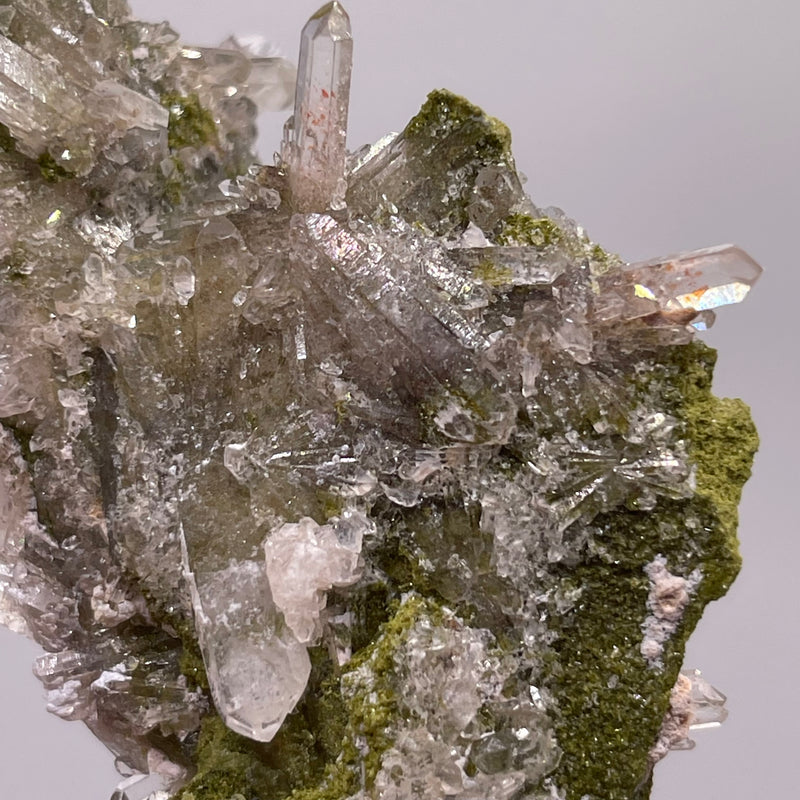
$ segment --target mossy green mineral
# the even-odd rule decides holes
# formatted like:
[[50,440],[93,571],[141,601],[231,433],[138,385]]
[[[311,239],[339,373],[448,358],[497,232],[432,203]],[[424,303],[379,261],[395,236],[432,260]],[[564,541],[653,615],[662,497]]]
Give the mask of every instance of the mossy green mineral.
[[[557,621],[558,638],[548,684],[557,699],[557,732],[565,756],[555,777],[559,785],[569,787],[567,798],[597,797],[610,800],[648,797],[653,764],[650,753],[669,705],[670,693],[682,664],[686,641],[701,617],[705,604],[724,595],[740,569],[737,535],[737,509],[743,485],[748,478],[759,441],[748,409],[741,401],[716,398],[710,391],[716,352],[699,343],[660,352],[651,374],[646,378],[647,392],[657,392],[683,425],[697,473],[697,492],[691,499],[661,502],[654,510],[640,512],[621,509],[595,518],[597,552],[578,567],[565,572],[563,581],[583,587],[580,605]],[[638,648],[649,588],[644,566],[662,555],[674,570],[685,575],[699,568],[703,578],[675,633],[664,650],[662,668],[648,667]]]

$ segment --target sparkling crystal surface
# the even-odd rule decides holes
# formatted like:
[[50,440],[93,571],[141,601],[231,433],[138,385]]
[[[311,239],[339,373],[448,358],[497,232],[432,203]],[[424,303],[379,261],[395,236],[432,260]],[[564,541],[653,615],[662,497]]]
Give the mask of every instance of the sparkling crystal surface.
[[348,17],[337,2],[323,7],[304,28],[294,114],[277,168],[252,163],[255,109],[288,106],[295,70],[251,43],[229,39],[216,49],[184,46],[167,26],[134,22],[123,3],[19,0],[0,28],[0,623],[36,639],[45,649],[34,665],[53,714],[84,722],[114,753],[123,775],[118,800],[278,800],[629,798],[649,786],[654,764],[670,750],[690,747],[689,731],[724,719],[724,697],[695,673],[680,674],[683,646],[705,603],[722,595],[737,573],[736,504],[758,440],[744,405],[709,393],[715,354],[696,339],[719,307],[743,300],[761,270],[747,254],[731,245],[631,265],[607,253],[559,209],[537,207],[522,189],[505,126],[455,94],[436,90],[404,129],[350,155],[344,150],[352,45]]

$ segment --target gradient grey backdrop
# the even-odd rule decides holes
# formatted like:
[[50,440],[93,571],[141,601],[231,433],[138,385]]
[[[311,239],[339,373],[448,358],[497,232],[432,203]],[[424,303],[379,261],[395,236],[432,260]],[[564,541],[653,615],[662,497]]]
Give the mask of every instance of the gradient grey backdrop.
[[[800,500],[798,460],[798,228],[800,224],[800,4],[795,0],[672,0],[666,3],[637,0],[402,0],[348,0],[356,43],[349,145],[353,148],[403,126],[433,87],[445,87],[461,93],[511,125],[518,167],[529,176],[528,191],[539,206],[557,204],[582,223],[597,242],[631,260],[732,241],[746,248],[768,271],[744,306],[723,311],[706,340],[721,350],[715,385],[718,394],[744,397],[751,405],[763,439],[753,478],[744,493],[740,531],[745,567],[728,597],[709,608],[689,647],[686,664],[702,668],[707,678],[729,695],[730,720],[719,730],[698,733],[696,751],[673,754],[657,768],[654,796],[657,800],[780,800],[797,797],[800,784],[798,660],[800,560],[796,505]],[[109,756],[79,724],[62,722],[46,714],[40,686],[29,673],[35,646],[2,629],[0,639],[0,797],[9,800],[107,800],[116,779]],[[146,20],[169,19],[188,43],[216,44],[229,33],[264,34],[294,60],[299,30],[317,2],[133,0],[133,11]],[[266,118],[261,157],[272,157],[284,115]]]

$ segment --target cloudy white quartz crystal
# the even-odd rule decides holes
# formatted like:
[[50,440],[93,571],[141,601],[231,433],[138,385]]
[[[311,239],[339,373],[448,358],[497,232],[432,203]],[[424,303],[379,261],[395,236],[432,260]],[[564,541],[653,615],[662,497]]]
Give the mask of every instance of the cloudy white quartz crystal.
[[360,553],[364,532],[374,527],[360,512],[349,512],[343,518],[321,526],[307,516],[295,523],[283,524],[270,534],[265,543],[266,570],[271,593],[276,606],[282,611],[285,622],[299,641],[305,644],[314,644],[320,635],[320,615],[325,607],[327,591],[335,586],[343,587],[354,583],[360,576]]
[[287,170],[293,205],[299,212],[320,211],[342,207],[346,188],[345,175],[347,123],[352,65],[353,44],[349,17],[340,3],[335,1],[324,6],[310,18],[302,32],[293,118],[287,124],[282,159]]
[[187,570],[192,596],[198,636],[215,705],[228,726],[238,733],[259,741],[270,741],[280,728],[286,716],[295,706],[306,687],[311,667],[306,645],[284,627],[281,613],[271,598],[264,562],[231,560],[226,568],[198,576]]

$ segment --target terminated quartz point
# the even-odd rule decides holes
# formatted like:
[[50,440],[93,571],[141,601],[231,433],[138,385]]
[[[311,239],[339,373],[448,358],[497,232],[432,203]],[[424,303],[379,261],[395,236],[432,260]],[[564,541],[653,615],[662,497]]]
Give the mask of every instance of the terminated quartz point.
[[601,277],[599,282],[603,290],[607,313],[629,319],[659,314],[663,317],[690,321],[699,329],[705,329],[713,323],[713,309],[743,301],[763,270],[746,252],[734,245],[721,245],[699,250],[627,265],[621,273]]
[[304,28],[294,114],[278,166],[253,164],[256,109],[287,106],[293,91],[293,67],[233,38],[217,48],[184,47],[168,26],[135,22],[121,0],[19,0],[0,12],[0,347],[0,623],[33,637],[45,649],[34,665],[53,714],[85,723],[113,751],[123,778],[114,800],[644,800],[658,759],[689,744],[691,728],[724,719],[723,697],[694,673],[680,673],[684,644],[704,605],[724,593],[738,571],[736,504],[758,440],[744,404],[710,394],[714,352],[696,340],[718,308],[743,300],[761,270],[743,251],[730,245],[631,265],[608,253],[559,209],[538,207],[523,191],[505,125],[451,92],[435,90],[405,128],[349,155],[344,148],[352,43],[346,14],[337,2],[320,10]]
[[745,251],[733,245],[723,245],[630,265],[626,270],[627,277],[634,283],[636,296],[658,300],[667,312],[686,309],[694,311],[708,310],[743,301],[763,270]]
[[231,560],[223,570],[195,576],[188,568],[199,641],[216,707],[232,730],[252,739],[267,741],[273,739],[287,715],[295,706],[305,690],[311,667],[306,645],[289,630],[285,630],[280,610],[270,598],[270,586],[264,564],[254,560],[238,561]]
[[725,707],[726,697],[709,683],[705,679],[698,669],[681,671],[677,681],[670,694],[670,706],[664,719],[658,739],[650,752],[651,761],[655,763],[666,755],[669,750],[693,750],[697,743],[690,736],[692,732],[701,729],[718,727],[727,719],[728,711]]
[[333,1],[324,6],[310,18],[302,32],[294,113],[287,126],[282,158],[287,170],[293,206],[300,211],[321,211],[342,206],[346,189],[345,174],[347,120],[352,66],[352,37],[349,17],[339,2]]
[[692,716],[690,726],[691,730],[696,730],[717,727],[727,719],[728,711],[725,707],[726,696],[714,687],[704,678],[699,670],[692,670],[685,673],[691,682]]

